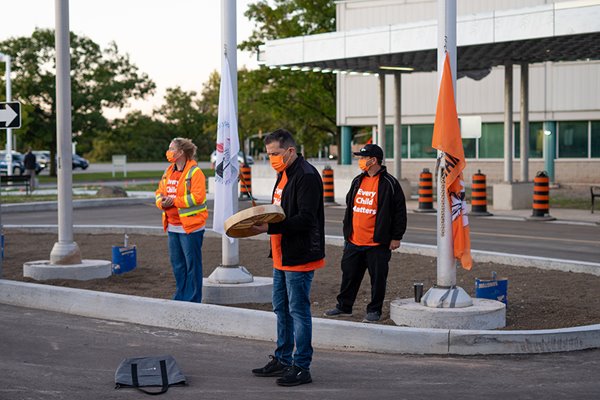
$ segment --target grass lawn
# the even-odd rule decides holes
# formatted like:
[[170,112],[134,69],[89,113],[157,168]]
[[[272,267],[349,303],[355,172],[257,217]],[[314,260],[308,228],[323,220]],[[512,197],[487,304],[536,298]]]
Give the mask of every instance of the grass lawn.
[[[95,182],[118,181],[143,180],[152,179],[158,182],[164,171],[160,170],[161,171],[132,171],[128,172],[126,179],[122,173],[116,173],[114,179],[111,172],[85,173],[73,173],[73,183],[82,182]],[[40,183],[56,183],[56,177],[53,177],[45,175],[38,176]],[[209,168],[202,170],[205,176],[210,177],[214,176],[214,170]]]

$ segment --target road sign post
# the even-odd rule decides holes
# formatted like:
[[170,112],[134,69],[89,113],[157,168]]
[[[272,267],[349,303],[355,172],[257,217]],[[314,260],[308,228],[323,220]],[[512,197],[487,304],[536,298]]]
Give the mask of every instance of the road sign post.
[[[12,102],[8,102],[0,103],[0,129],[8,129],[7,138],[12,135],[12,128],[20,128],[21,124],[21,108],[19,102]],[[0,213],[0,272],[0,279],[2,276],[2,269],[4,254],[4,237],[3,228],[1,220],[1,211]],[[6,166],[7,175],[12,175],[12,145],[8,146],[11,142],[7,139]],[[7,81],[7,98],[10,97],[9,83]],[[8,66],[7,69],[9,71]]]

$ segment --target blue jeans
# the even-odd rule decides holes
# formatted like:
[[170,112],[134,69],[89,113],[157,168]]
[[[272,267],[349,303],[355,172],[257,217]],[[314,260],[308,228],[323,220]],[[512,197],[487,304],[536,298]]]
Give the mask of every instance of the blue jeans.
[[173,300],[187,301],[200,303],[202,299],[202,284],[203,280],[202,261],[202,255],[201,251],[203,242],[204,230],[188,234],[180,233],[168,232],[168,242],[170,259],[176,283],[176,291],[173,296]]
[[[273,310],[277,317],[277,347],[274,355],[283,363],[289,365],[293,364],[304,369],[309,369],[313,354],[312,341],[312,325],[310,305],[310,290],[314,272],[292,272],[273,269]],[[296,350],[292,357],[295,344]]]

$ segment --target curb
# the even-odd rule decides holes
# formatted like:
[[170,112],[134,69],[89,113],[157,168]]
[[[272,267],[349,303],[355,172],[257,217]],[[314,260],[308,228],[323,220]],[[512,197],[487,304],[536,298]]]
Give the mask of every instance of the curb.
[[[102,292],[4,280],[0,280],[0,303],[95,318],[173,329],[275,342],[276,322],[275,315],[270,312],[206,304],[198,304]],[[467,355],[500,354],[530,354],[582,350],[600,347],[600,324],[573,328],[529,331],[479,331],[412,328],[328,320],[320,318],[313,318],[313,344],[316,348],[350,351],[360,351],[393,354]],[[340,341],[342,333],[344,340]]]
[[[212,334],[260,340],[275,341],[276,324],[275,315],[270,312],[206,304],[197,304],[45,285],[4,280],[0,279],[0,303],[96,318]],[[548,330],[498,331],[414,328],[339,321],[313,317],[313,345],[318,348],[351,351],[361,351],[394,354],[475,355],[508,354],[531,354],[582,350],[600,347],[600,324]],[[156,235],[164,235],[161,227],[135,226],[109,226],[79,225],[74,227],[74,231],[80,233],[132,233]],[[4,227],[11,230],[44,233],[57,231],[57,225],[10,225]],[[431,256],[435,251],[435,246],[403,244],[404,252]],[[479,252],[484,257],[491,257],[497,263],[499,258],[507,256],[523,261],[529,257],[488,252]],[[343,245],[343,237],[327,236],[326,243],[332,245]],[[542,268],[542,261],[554,260],[535,257],[531,263],[523,266]],[[551,262],[548,269],[559,269],[572,266]],[[595,266],[594,275],[600,274],[600,264],[586,263]],[[221,237],[211,230],[207,230],[207,236]],[[340,335],[344,336],[344,342],[339,342]],[[267,240],[256,236],[253,240]]]

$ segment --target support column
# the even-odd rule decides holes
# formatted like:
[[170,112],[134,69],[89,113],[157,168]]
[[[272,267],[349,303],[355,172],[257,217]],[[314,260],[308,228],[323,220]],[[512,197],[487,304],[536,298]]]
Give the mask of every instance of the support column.
[[550,184],[555,184],[555,176],[554,161],[556,157],[556,122],[552,121],[547,121],[543,123],[544,135],[543,150],[544,168],[549,175]]
[[513,158],[513,146],[512,142],[513,120],[513,65],[509,61],[505,66],[504,103],[504,181],[510,184],[513,180],[513,168],[512,164]]
[[520,177],[521,182],[528,182],[529,152],[529,135],[530,131],[529,126],[529,110],[528,69],[528,63],[521,63],[520,96]]
[[402,136],[401,113],[401,80],[402,76],[401,73],[394,73],[394,84],[395,92],[394,90],[395,100],[394,125],[394,152],[393,156],[394,164],[394,176],[400,181],[402,177],[401,171],[402,149]]
[[340,145],[341,165],[350,165],[352,160],[351,156],[352,154],[351,150],[352,130],[350,126],[341,126],[341,141]]
[[378,131],[377,144],[382,148],[384,155],[384,159],[383,161],[385,165],[386,147],[385,122],[385,115],[386,111],[385,106],[385,74],[379,73],[378,80],[379,78],[379,98]]

